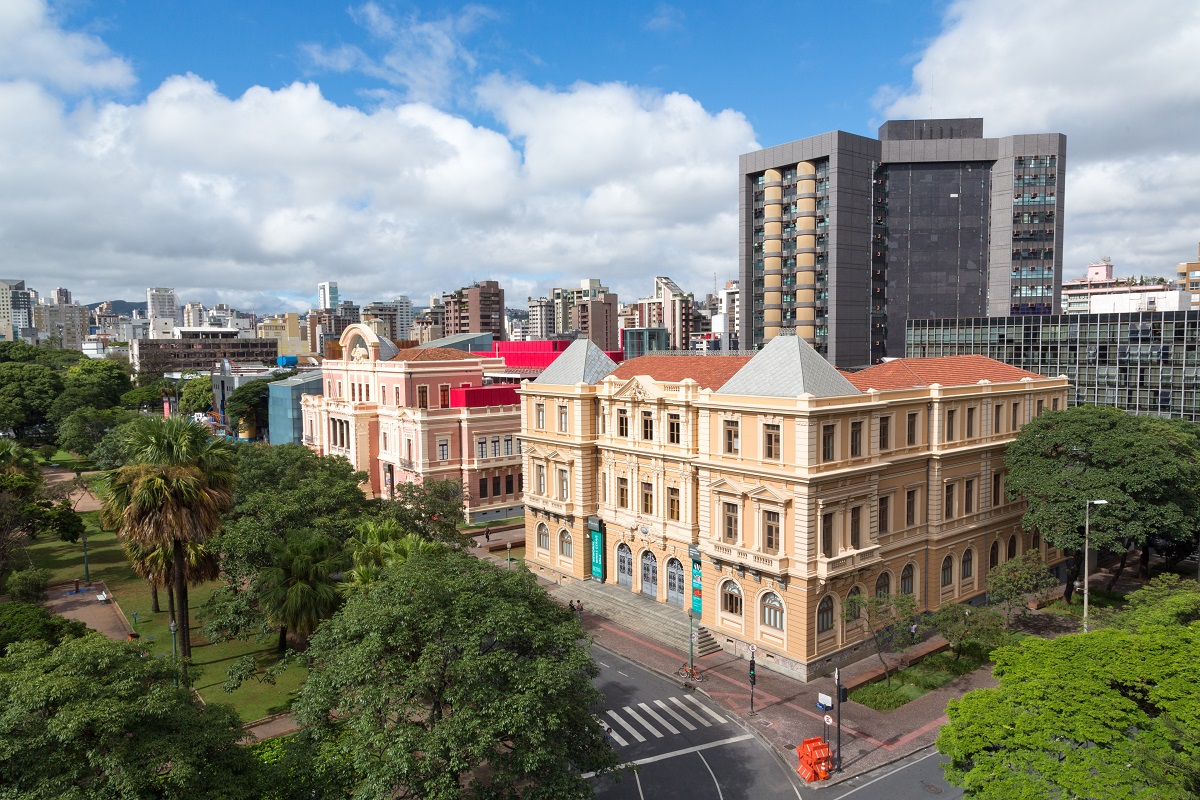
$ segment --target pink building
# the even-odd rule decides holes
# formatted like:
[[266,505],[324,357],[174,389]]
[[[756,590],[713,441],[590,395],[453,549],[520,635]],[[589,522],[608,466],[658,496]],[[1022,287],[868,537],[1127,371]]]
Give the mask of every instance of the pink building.
[[469,522],[520,515],[523,510],[520,441],[520,402],[514,385],[484,385],[484,373],[502,372],[502,360],[448,348],[417,348],[400,350],[388,339],[378,337],[367,325],[355,324],[346,328],[340,339],[342,358],[323,361],[324,396],[305,395],[302,399],[304,443],[321,454],[345,456],[355,468],[367,472],[372,496],[392,497],[397,482],[451,479],[463,485],[464,508]]

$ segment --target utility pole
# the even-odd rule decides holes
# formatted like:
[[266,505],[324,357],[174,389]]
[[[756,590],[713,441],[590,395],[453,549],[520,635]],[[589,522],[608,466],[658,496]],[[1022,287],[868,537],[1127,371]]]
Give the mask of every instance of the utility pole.
[[754,652],[755,646],[752,645],[749,666],[750,700],[750,715],[755,717],[756,713],[754,707],[754,701],[756,678],[756,666]]
[[837,726],[837,743],[836,766],[836,772],[842,773],[842,750],[841,735],[842,731],[841,716],[841,706],[845,697],[845,689],[840,682],[840,669],[835,667],[835,688],[837,704],[836,720]]

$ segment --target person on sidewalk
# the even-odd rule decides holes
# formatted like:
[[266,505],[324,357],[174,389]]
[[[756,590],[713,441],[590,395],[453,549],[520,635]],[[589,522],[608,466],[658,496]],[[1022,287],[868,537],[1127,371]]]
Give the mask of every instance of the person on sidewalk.
[[578,617],[581,622],[583,618],[583,608],[582,601],[576,601],[575,609]]
[[484,533],[485,543],[490,543],[490,526],[485,528]]
[[578,613],[575,606],[575,601],[571,600],[569,603],[569,607],[573,615],[578,616]]

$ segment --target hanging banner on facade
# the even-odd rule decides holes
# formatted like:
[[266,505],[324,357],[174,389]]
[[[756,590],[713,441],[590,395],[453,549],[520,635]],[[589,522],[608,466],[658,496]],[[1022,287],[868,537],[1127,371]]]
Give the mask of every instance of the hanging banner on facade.
[[590,534],[592,566],[591,570],[593,579],[603,582],[606,578],[603,522],[599,517],[589,516],[587,522]]
[[702,611],[702,570],[701,561],[697,560],[692,560],[692,610],[694,614],[701,615]]

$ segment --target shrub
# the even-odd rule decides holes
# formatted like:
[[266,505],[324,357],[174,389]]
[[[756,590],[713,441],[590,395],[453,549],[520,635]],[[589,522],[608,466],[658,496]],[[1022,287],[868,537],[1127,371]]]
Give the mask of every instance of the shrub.
[[46,590],[49,582],[50,574],[48,570],[30,567],[26,569],[12,572],[7,580],[7,588],[10,599],[14,601],[34,604],[44,602],[48,596]]
[[0,605],[0,655],[3,655],[8,645],[19,641],[44,640],[54,647],[66,639],[79,637],[85,634],[87,629],[83,622],[50,614],[44,607],[20,602],[9,602]]
[[850,694],[850,699],[867,706],[878,711],[890,711],[900,707],[912,699],[900,691],[898,686],[890,689],[884,682],[873,682],[857,689]]

